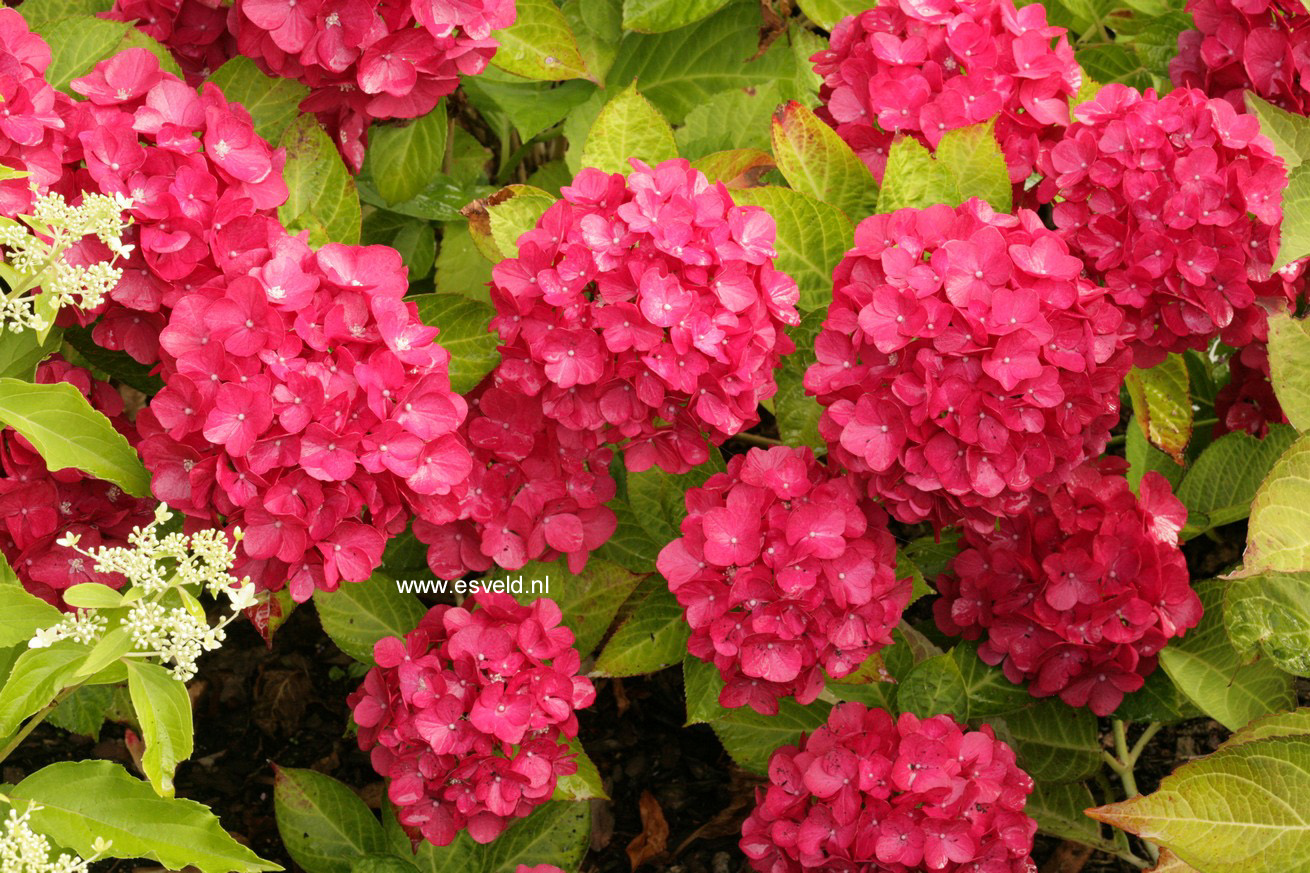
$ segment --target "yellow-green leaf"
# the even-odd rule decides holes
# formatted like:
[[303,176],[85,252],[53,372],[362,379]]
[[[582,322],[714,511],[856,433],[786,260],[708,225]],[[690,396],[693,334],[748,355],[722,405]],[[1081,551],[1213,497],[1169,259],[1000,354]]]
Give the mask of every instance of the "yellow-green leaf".
[[500,43],[491,63],[507,72],[535,80],[562,80],[580,78],[592,78],[579,51],[577,41],[567,19],[553,0],[516,0],[516,21],[509,27],[492,33],[492,37]]
[[269,143],[277,143],[287,128],[298,117],[300,102],[309,95],[309,88],[293,79],[267,76],[250,59],[239,55],[220,66],[208,80],[219,87],[227,100],[241,104],[251,115],[256,132]]
[[1175,459],[1179,464],[1183,463],[1183,454],[1191,436],[1193,415],[1189,377],[1185,361],[1181,355],[1173,354],[1154,367],[1144,370],[1134,367],[1130,372],[1126,382],[1137,422],[1150,443]]
[[775,246],[778,256],[775,266],[796,280],[800,293],[799,309],[804,313],[816,310],[826,310],[832,299],[832,272],[853,242],[854,230],[850,219],[837,208],[800,191],[777,187],[759,187],[732,191],[736,203],[760,206],[772,215],[777,226]]
[[809,194],[821,201],[836,206],[855,222],[876,211],[878,190],[870,171],[834,130],[802,104],[792,101],[774,113],[772,123],[772,147],[778,167],[792,188]]
[[404,125],[374,123],[370,129],[366,163],[374,188],[389,204],[401,203],[418,195],[441,170],[445,158],[448,127],[446,104],[443,99],[432,111]]
[[1294,318],[1286,313],[1277,313],[1269,316],[1268,352],[1273,386],[1279,402],[1289,422],[1301,432],[1310,431],[1310,320]]
[[310,245],[318,247],[330,242],[357,244],[360,238],[361,210],[355,184],[338,151],[313,115],[301,115],[285,129],[278,145],[286,150],[287,158],[283,173],[289,192],[287,201],[278,208],[278,216],[289,232],[309,231]]
[[129,692],[145,745],[141,761],[142,767],[153,788],[162,797],[174,797],[173,778],[179,763],[188,759],[193,752],[193,719],[191,701],[186,686],[159,665],[134,659],[125,659]]
[[1268,571],[1293,572],[1310,571],[1310,437],[1302,437],[1279,457],[1252,501],[1243,566],[1244,572],[1251,574]]
[[636,157],[652,166],[667,159],[678,157],[672,130],[668,123],[649,101],[639,93],[634,82],[604,105],[588,133],[581,157],[582,166],[597,168],[606,172],[630,173],[632,169],[629,160]]

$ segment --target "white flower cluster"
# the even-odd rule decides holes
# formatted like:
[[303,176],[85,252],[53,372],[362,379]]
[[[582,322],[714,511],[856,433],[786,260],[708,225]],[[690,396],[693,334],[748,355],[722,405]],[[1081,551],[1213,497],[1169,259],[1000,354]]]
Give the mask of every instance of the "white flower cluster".
[[[9,287],[0,294],[0,326],[17,333],[25,329],[46,330],[60,307],[70,304],[86,311],[100,305],[122,276],[122,270],[112,265],[120,258],[129,256],[134,247],[121,241],[130,220],[123,217],[133,202],[120,194],[83,193],[80,205],[71,206],[57,192],[36,196],[31,216],[22,216],[22,221],[0,218],[0,247],[4,248],[3,278]],[[112,260],[82,265],[71,263],[65,255],[68,249],[92,234],[112,252]]]
[[[123,591],[122,605],[129,607],[127,615],[119,620],[131,635],[135,657],[157,657],[179,681],[187,681],[196,674],[196,661],[205,652],[218,648],[225,639],[225,627],[244,610],[256,604],[255,589],[249,578],[238,579],[229,572],[236,558],[224,532],[212,528],[188,535],[176,531],[160,537],[157,528],[173,517],[165,504],[158,505],[153,522],[145,528],[136,528],[128,538],[131,547],[101,547],[93,552],[79,549],[77,535],[67,534],[56,542],[94,560],[96,572],[123,574],[129,582]],[[70,613],[61,623],[37,632],[28,645],[33,648],[46,647],[63,638],[89,644],[103,637],[109,622],[93,608]],[[213,598],[226,597],[232,612],[211,626],[200,604],[188,589],[197,587],[208,592]],[[161,602],[172,591],[178,604],[170,607]],[[232,536],[239,541],[241,534],[238,529]]]
[[0,873],[87,873],[89,866],[108,850],[110,843],[98,837],[93,847],[95,853],[89,858],[82,858],[75,854],[62,853],[52,860],[50,856],[52,848],[46,837],[33,831],[30,825],[31,814],[43,807],[33,805],[20,815],[16,809],[11,809],[0,833]]

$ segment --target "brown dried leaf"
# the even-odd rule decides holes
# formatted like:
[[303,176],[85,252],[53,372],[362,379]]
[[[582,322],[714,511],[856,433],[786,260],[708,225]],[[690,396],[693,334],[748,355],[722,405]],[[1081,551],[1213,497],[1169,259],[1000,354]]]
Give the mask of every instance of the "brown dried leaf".
[[662,809],[658,801],[650,791],[643,791],[639,801],[640,814],[644,831],[628,843],[627,852],[633,871],[643,864],[660,856],[665,852],[670,831]]

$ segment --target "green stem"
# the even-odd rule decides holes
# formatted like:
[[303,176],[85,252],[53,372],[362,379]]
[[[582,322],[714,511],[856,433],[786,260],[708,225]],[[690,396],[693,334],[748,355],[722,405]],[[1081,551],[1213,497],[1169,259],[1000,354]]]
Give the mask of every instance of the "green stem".
[[[1130,748],[1127,741],[1126,723],[1119,719],[1113,719],[1112,726],[1115,754],[1102,753],[1104,762],[1119,776],[1127,797],[1132,798],[1140,794],[1136,781],[1134,767],[1150,741],[1161,728],[1160,724],[1152,723],[1147,726],[1134,744]],[[1150,841],[1143,838],[1142,842],[1152,862],[1158,860],[1159,852],[1158,847]]]
[[748,433],[739,433],[732,438],[750,445],[768,448],[785,445],[779,440],[756,434]]
[[64,700],[80,687],[84,683],[79,683],[64,689],[57,694],[54,699],[30,718],[0,751],[0,763],[6,760],[30,733],[45,720],[48,715]]

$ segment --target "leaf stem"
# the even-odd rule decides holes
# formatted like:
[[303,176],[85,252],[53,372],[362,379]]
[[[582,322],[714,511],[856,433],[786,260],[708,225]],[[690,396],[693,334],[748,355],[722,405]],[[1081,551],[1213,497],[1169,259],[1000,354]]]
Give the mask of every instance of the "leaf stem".
[[[1115,751],[1114,755],[1102,751],[1103,760],[1119,776],[1127,797],[1132,798],[1140,794],[1135,776],[1134,767],[1150,741],[1161,728],[1160,723],[1149,723],[1130,749],[1127,739],[1126,723],[1119,719],[1113,719],[1112,728]],[[1153,863],[1158,860],[1159,848],[1149,840],[1142,839],[1142,843]]]
[[731,438],[753,446],[766,447],[773,447],[785,445],[779,440],[752,433],[740,433]]

